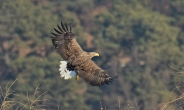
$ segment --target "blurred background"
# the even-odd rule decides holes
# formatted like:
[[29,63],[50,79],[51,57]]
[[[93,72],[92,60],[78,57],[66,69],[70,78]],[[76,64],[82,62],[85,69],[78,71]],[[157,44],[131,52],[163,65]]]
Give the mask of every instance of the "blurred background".
[[[37,95],[44,93],[36,104],[41,105],[48,105],[40,108],[50,110],[57,110],[59,106],[64,110],[98,110],[102,109],[116,110],[121,108],[123,110],[150,110],[157,109],[159,105],[181,95],[182,94],[183,78],[179,71],[182,70],[184,55],[184,0],[74,0],[0,0],[0,85],[3,91],[6,91],[7,84],[16,81],[11,88],[16,95],[10,95],[9,98],[15,98],[17,102],[27,103],[29,97],[33,96],[36,88],[39,84],[39,93]],[[55,50],[51,42],[50,34],[61,20],[67,23],[72,23],[72,31],[76,34],[77,40],[85,51],[94,51],[100,53],[100,57],[92,58],[95,62],[112,76],[119,75],[119,78],[111,84],[100,87],[92,87],[80,78],[78,82],[73,79],[67,80],[60,78],[59,70],[59,61],[63,60]],[[183,109],[183,102],[179,101],[168,107],[167,110],[176,110]],[[175,67],[179,70],[174,69],[171,67]]]

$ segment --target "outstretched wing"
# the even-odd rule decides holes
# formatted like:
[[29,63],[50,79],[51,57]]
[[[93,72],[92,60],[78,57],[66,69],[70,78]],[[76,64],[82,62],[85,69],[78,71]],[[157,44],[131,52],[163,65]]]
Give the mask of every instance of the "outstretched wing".
[[81,65],[75,70],[81,78],[82,78],[88,83],[93,86],[100,86],[105,84],[103,83],[108,84],[113,80],[113,79],[119,77],[117,76],[113,77],[113,78],[108,75],[105,71],[96,65],[93,61],[89,59],[89,60],[84,63]]
[[71,32],[72,28],[71,27],[71,23],[69,27],[68,26],[66,23],[64,25],[61,21],[61,26],[57,25],[58,29],[54,28],[55,32],[56,33],[51,32],[53,36],[50,38],[52,38],[52,42],[55,47],[55,48],[60,55],[61,55],[64,60],[66,60],[72,55],[77,54],[83,52],[82,48],[80,46],[77,42],[74,34]]

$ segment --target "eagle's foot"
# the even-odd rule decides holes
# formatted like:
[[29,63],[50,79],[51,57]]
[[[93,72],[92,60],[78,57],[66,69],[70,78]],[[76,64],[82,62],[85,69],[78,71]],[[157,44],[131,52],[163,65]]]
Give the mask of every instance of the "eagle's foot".
[[78,74],[77,76],[76,74],[75,80],[78,80],[79,78]]

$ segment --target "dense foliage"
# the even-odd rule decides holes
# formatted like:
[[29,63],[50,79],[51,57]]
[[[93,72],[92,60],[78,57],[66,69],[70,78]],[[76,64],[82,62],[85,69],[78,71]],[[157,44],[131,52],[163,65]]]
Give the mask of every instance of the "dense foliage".
[[[121,103],[121,107],[126,110],[131,104],[136,110],[139,106],[141,110],[149,110],[154,109],[161,103],[179,95],[181,92],[172,92],[176,84],[182,83],[182,79],[176,79],[177,75],[169,66],[181,67],[184,53],[184,1],[182,0],[124,0],[73,0],[12,0],[1,0],[0,3],[0,86],[6,89],[6,84],[13,81],[18,78],[12,88],[18,96],[10,96],[17,97],[18,102],[27,102],[27,94],[33,94],[38,84],[41,84],[39,90],[41,94],[47,91],[41,98],[46,100],[42,100],[39,104],[47,105],[46,109],[57,109],[57,105],[66,109],[90,110],[96,110],[100,108],[100,103],[110,109],[118,109],[118,99]],[[79,44],[87,51],[97,51],[101,56],[93,59],[99,66],[108,71],[111,76],[119,75],[119,78],[111,84],[101,87],[93,87],[85,83],[81,78],[79,81],[71,80],[64,80],[60,78],[58,68],[61,57],[57,54],[52,45],[50,37],[50,33],[53,29],[61,20],[68,23],[72,23],[73,28],[72,31],[76,34]],[[172,106],[169,108],[175,110],[177,106]],[[164,94],[170,94],[169,96]]]

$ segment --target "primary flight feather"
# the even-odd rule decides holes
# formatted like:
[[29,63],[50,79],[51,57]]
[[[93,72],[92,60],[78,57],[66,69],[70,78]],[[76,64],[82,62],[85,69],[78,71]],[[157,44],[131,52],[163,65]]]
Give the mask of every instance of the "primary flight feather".
[[93,86],[100,86],[105,84],[109,84],[113,79],[117,77],[118,76],[113,77],[113,78],[109,76],[106,72],[95,64],[91,59],[91,58],[95,56],[99,56],[99,54],[95,52],[87,52],[83,51],[83,50],[77,42],[76,39],[75,34],[72,33],[71,23],[69,27],[68,26],[66,23],[64,25],[61,21],[61,26],[57,25],[57,28],[59,29],[54,28],[55,32],[56,33],[51,32],[53,36],[50,38],[52,38],[52,42],[55,47],[55,48],[57,51],[65,61],[61,61],[60,67],[59,70],[62,78],[63,76],[65,80],[66,79],[69,79],[73,77],[76,77],[77,80],[78,76],[82,78],[88,83]]

